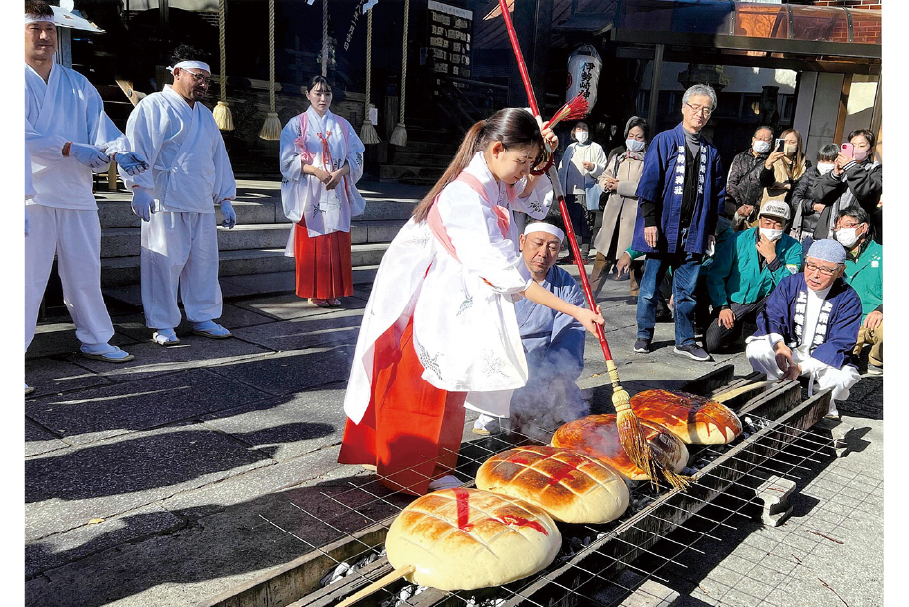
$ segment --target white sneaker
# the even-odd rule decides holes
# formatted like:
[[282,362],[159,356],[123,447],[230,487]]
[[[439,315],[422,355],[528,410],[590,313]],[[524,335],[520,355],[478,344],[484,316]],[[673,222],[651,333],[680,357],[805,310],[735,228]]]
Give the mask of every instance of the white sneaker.
[[430,491],[436,491],[444,489],[453,489],[462,486],[464,483],[452,475],[446,475],[442,477],[431,481],[428,486]]
[[840,415],[837,409],[835,408],[831,408],[827,414],[825,415],[825,419],[838,420],[840,420]]

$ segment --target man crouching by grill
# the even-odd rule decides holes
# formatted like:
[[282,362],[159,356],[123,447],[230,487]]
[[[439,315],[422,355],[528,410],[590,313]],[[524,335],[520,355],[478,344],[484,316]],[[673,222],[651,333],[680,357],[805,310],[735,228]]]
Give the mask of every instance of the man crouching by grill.
[[[522,298],[514,306],[526,357],[529,376],[527,384],[520,389],[498,393],[469,393],[465,406],[482,413],[475,423],[473,433],[484,435],[499,430],[499,417],[510,417],[511,430],[548,442],[552,432],[560,425],[588,414],[589,408],[576,384],[584,365],[585,328],[572,317]],[[565,270],[555,265],[564,239],[563,231],[554,225],[540,221],[528,224],[519,239],[520,249],[525,263],[535,281],[564,301],[582,307],[586,307],[584,295],[574,278]]]
[[757,317],[757,332],[747,339],[746,354],[754,370],[765,373],[768,378],[794,379],[800,376],[809,378],[809,396],[817,389],[833,388],[828,418],[838,419],[836,401],[848,399],[850,389],[860,378],[853,355],[862,316],[862,304],[857,292],[842,279],[846,258],[844,247],[837,240],[825,239],[813,242],[807,253],[804,272],[783,278],[767,299],[765,307]]

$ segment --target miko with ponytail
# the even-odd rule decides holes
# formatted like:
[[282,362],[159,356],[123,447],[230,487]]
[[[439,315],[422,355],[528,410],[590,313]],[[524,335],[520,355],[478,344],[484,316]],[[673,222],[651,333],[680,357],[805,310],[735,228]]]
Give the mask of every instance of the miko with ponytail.
[[375,467],[381,482],[389,488],[417,495],[460,483],[450,472],[454,469],[464,427],[467,392],[473,392],[483,403],[504,400],[506,413],[511,391],[527,384],[528,370],[513,303],[520,296],[575,318],[593,333],[595,323],[604,324],[601,314],[563,301],[533,280],[519,252],[516,211],[538,219],[545,216],[553,199],[549,177],[531,175],[531,168],[542,164],[544,138],[553,150],[558,142],[550,129],[540,130],[534,117],[524,109],[507,108],[472,126],[444,174],[416,208],[410,221],[400,230],[382,259],[363,317],[344,402],[347,421],[338,462]]

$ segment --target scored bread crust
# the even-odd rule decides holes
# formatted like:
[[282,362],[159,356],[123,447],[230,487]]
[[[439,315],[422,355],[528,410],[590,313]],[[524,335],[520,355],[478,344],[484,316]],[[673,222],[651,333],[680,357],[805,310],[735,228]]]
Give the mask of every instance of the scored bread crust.
[[733,440],[742,433],[742,425],[735,413],[720,403],[701,396],[685,392],[654,389],[641,392],[629,399],[633,413],[641,419],[660,424],[688,444],[725,444]]
[[575,523],[604,523],[614,520],[623,514],[628,506],[629,496],[627,485],[619,473],[591,457],[574,451],[548,446],[522,446],[492,456],[479,468],[476,478],[477,488],[521,499],[542,508],[556,521]]
[[[567,423],[558,428],[551,439],[552,446],[570,449],[594,457],[616,470],[623,476],[631,480],[645,480],[649,479],[646,473],[633,463],[622,447],[614,413],[588,416]],[[646,439],[650,445],[652,455],[664,468],[678,473],[687,465],[689,454],[685,444],[673,434],[661,426],[642,419],[640,423]]]
[[422,496],[402,510],[389,529],[386,539],[387,558],[395,569],[413,564],[415,571],[408,578],[411,582],[443,590],[467,590],[501,585],[539,572],[553,561],[561,545],[561,535],[553,520],[542,509],[521,500],[476,489],[457,488],[438,491]]

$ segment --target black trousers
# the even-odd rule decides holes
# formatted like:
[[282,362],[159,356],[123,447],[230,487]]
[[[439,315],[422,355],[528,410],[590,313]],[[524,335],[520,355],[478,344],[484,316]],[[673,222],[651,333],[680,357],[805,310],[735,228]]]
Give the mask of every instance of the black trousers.
[[746,304],[731,303],[730,308],[735,316],[733,327],[729,329],[718,323],[719,309],[711,315],[711,320],[705,334],[705,349],[709,352],[716,352],[728,346],[738,340],[742,333],[744,322],[749,319],[753,320],[764,306],[766,297],[754,303]]

